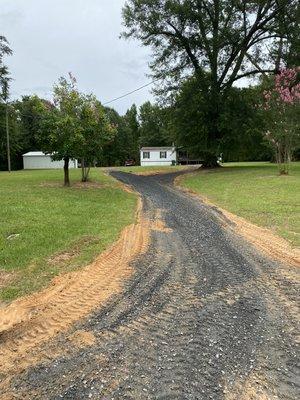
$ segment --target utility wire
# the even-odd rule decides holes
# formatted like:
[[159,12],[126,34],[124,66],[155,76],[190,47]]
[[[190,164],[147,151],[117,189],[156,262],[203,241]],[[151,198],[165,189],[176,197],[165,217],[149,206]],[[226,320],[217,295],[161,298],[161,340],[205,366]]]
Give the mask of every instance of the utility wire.
[[[106,102],[102,104],[104,106],[109,104],[118,100],[126,97],[149,86],[158,81],[160,79],[156,79],[138,88],[123,95]],[[27,114],[21,112],[17,112],[17,116],[27,116],[33,118],[41,118],[41,117],[37,115]]]
[[116,101],[123,98],[127,97],[127,96],[132,94],[149,86],[158,81],[160,79],[155,79],[157,80],[154,80],[145,85],[142,86],[134,90],[123,95],[113,99],[102,104],[105,105],[106,105]]

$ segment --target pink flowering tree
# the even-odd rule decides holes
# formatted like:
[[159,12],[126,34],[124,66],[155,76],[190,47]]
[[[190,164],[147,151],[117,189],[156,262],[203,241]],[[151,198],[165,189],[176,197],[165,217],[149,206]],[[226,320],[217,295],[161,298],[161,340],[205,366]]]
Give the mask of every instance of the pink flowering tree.
[[266,123],[267,129],[264,135],[274,149],[280,174],[289,174],[289,166],[293,152],[300,142],[300,85],[299,78],[300,68],[282,69],[275,77],[267,89],[263,91],[262,110],[266,119]]

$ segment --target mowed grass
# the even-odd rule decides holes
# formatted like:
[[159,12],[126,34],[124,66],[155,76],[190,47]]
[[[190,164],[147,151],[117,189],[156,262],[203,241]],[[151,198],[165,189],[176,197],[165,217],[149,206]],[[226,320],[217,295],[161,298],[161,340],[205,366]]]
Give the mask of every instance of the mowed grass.
[[60,273],[65,272],[84,266],[116,239],[123,228],[134,221],[137,197],[133,194],[123,191],[118,183],[99,169],[92,169],[91,174],[91,183],[83,187],[80,183],[80,170],[71,170],[72,187],[66,188],[62,187],[63,172],[58,170],[24,171],[13,172],[9,174],[5,172],[0,172],[0,199],[1,203],[0,214],[0,300],[11,300],[17,297],[37,290],[47,285],[52,278]]
[[279,176],[277,166],[270,163],[228,163],[218,170],[212,170],[200,171],[182,178],[181,184],[186,187],[206,197],[217,205],[237,215],[241,216],[258,225],[269,228],[274,232],[286,239],[294,246],[300,246],[300,163],[292,163],[289,176]]

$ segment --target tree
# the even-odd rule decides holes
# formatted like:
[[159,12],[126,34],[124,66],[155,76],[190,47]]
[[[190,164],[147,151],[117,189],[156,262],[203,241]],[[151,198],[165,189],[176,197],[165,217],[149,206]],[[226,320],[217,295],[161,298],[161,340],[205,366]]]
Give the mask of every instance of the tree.
[[35,95],[30,96],[23,96],[21,100],[17,100],[14,102],[12,104],[18,116],[21,140],[22,149],[23,153],[35,150],[39,150],[39,146],[36,135],[39,129],[41,117],[41,105],[44,103],[46,107],[51,107],[51,104],[48,100],[42,99]]
[[62,77],[57,85],[55,85],[53,94],[54,104],[49,107],[45,106],[39,132],[39,141],[42,150],[46,153],[51,154],[54,160],[64,160],[64,186],[70,186],[69,171],[69,161],[77,156],[79,147],[81,143],[80,127],[78,124],[78,110],[81,105],[79,95],[75,87],[75,82],[72,76],[70,76],[70,81]]
[[139,111],[140,129],[140,142],[141,146],[162,146],[167,145],[164,128],[162,111],[158,105],[153,105],[148,101],[141,106]]
[[[21,100],[18,100],[8,103],[8,121],[10,137],[10,147],[11,169],[21,169],[23,165],[22,155],[27,152],[33,150],[39,150],[39,146],[36,135],[39,130],[41,119],[41,109],[43,108],[43,104],[50,107],[51,103],[48,101],[35,96],[23,96]],[[6,103],[0,103],[0,146],[2,151],[0,153],[0,170],[7,170],[7,155],[6,120]]]
[[100,103],[94,96],[85,96],[81,113],[82,133],[83,140],[80,148],[79,155],[81,159],[82,175],[82,181],[84,182],[88,181],[90,167],[97,162],[101,155],[104,145],[112,139],[116,132],[115,126],[111,125],[103,107]]
[[220,147],[223,161],[264,161],[272,159],[272,152],[270,146],[264,139],[265,120],[256,107],[258,101],[260,88],[259,86],[244,88],[231,88],[230,92],[227,97],[223,105],[220,120],[220,124],[221,128],[224,132],[224,137]]
[[137,162],[139,158],[139,124],[137,116],[137,109],[134,104],[130,109],[128,109],[124,116],[120,116],[113,108],[106,108],[106,112],[110,122],[115,128],[116,133],[112,140],[109,141],[105,146],[101,162],[101,164],[106,166],[117,165],[123,165],[127,159],[133,159]]
[[10,80],[9,73],[7,66],[3,63],[3,59],[5,55],[11,55],[12,51],[7,40],[4,36],[0,36],[0,87],[1,91],[0,95],[1,99],[5,101],[5,96],[7,99],[8,95],[8,84]]
[[258,1],[212,0],[128,0],[123,9],[123,16],[124,24],[127,29],[123,36],[127,37],[133,37],[141,41],[143,45],[152,47],[153,53],[153,60],[150,66],[156,79],[164,81],[166,85],[161,85],[157,93],[164,96],[167,91],[173,93],[187,77],[195,76],[198,83],[198,88],[206,99],[207,125],[205,136],[205,143],[204,166],[217,166],[217,156],[220,143],[224,138],[224,133],[221,129],[219,121],[222,105],[233,85],[240,79],[252,77],[258,74],[274,71],[274,66],[266,53],[266,43],[271,44],[278,36],[279,15],[283,12],[294,16],[293,10],[297,5],[297,0],[262,0]]
[[11,55],[12,53],[7,40],[4,36],[0,36],[0,90],[1,88],[0,97],[1,101],[5,103],[5,115],[6,137],[6,149],[8,169],[9,173],[11,170],[11,159],[10,142],[9,121],[9,106],[8,102],[9,98],[9,84],[11,80],[8,70],[7,66],[3,64],[3,59],[4,55]]
[[41,121],[39,132],[39,142],[43,151],[52,155],[53,160],[64,160],[64,182],[65,186],[70,186],[69,171],[69,163],[70,159],[80,158],[82,162],[82,180],[86,181],[88,178],[89,169],[93,161],[100,155],[104,143],[111,138],[114,133],[114,129],[110,124],[100,103],[91,95],[83,95],[77,90],[75,78],[69,73],[69,80],[62,77],[54,88],[54,103],[50,106],[42,104]]
[[[178,147],[184,147],[192,157],[204,157],[208,149],[207,144],[208,122],[208,107],[205,97],[199,87],[199,83],[196,77],[193,77],[186,80],[181,86],[174,99],[172,107],[170,107],[169,115],[169,119],[171,122],[171,129],[174,133],[175,137],[175,141]],[[221,152],[219,148],[217,152]]]
[[122,165],[127,157],[125,151],[127,144],[126,138],[127,136],[124,117],[120,116],[117,111],[111,108],[106,107],[105,111],[110,123],[114,128],[116,132],[113,138],[104,145],[103,150],[100,161],[101,165],[105,166]]
[[2,98],[5,104],[5,116],[6,136],[6,146],[7,160],[8,172],[11,172],[11,157],[10,140],[9,119],[9,95],[10,97],[9,88],[9,84],[10,80],[9,76],[4,76],[4,78],[2,73]]
[[139,158],[140,133],[137,108],[135,104],[133,104],[130,109],[129,108],[123,118],[125,126],[126,146],[125,144],[126,154],[126,159],[133,159],[138,162]]
[[[220,109],[219,126],[223,133],[223,137],[219,144],[218,153],[223,155],[223,160],[228,161],[255,160],[263,160],[270,159],[272,155],[268,145],[265,143],[263,134],[265,125],[262,116],[255,106],[259,97],[259,88],[255,87],[242,89],[233,87],[230,90]],[[198,82],[195,76],[185,81],[173,102],[173,106],[168,108],[168,116],[169,124],[168,131],[174,133],[173,141],[175,141],[178,147],[184,147],[188,152],[191,157],[203,157],[207,150],[206,143],[208,124],[209,125],[206,99],[201,90],[198,90]]]
[[298,1],[298,4],[288,8],[282,8],[276,18],[277,22],[275,30],[276,37],[271,50],[271,56],[273,56],[276,74],[277,72],[278,74],[281,68],[292,68],[300,65],[300,27],[299,23],[300,19],[300,4]]
[[[8,104],[8,108],[6,103],[0,102],[0,170],[7,170],[8,164],[7,150],[9,149],[11,165],[11,170],[20,168],[21,164],[20,165],[19,155],[22,151],[22,141],[20,128],[18,119],[18,115],[16,111],[12,105]],[[7,125],[8,123],[9,135],[9,147],[7,144]]]
[[263,91],[262,111],[265,118],[267,128],[265,132],[266,137],[274,149],[279,169],[280,174],[289,174],[289,164],[291,160],[293,152],[300,143],[300,84],[298,80],[298,75],[300,68],[296,69],[282,69],[269,84],[269,88]]

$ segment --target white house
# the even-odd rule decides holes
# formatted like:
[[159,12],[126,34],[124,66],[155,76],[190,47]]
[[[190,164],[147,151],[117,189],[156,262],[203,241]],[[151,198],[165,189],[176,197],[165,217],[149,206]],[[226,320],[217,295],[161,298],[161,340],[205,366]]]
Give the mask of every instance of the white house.
[[169,166],[173,164],[176,164],[177,160],[177,153],[176,149],[173,145],[172,147],[142,147],[140,150],[140,154],[141,166],[162,166],[164,165]]
[[[51,155],[43,153],[44,152],[38,151],[33,151],[27,153],[23,155],[23,165],[25,170],[32,169],[59,169],[63,168],[64,164],[63,160],[58,161],[54,161],[51,159]],[[78,164],[77,160],[71,160],[69,164],[69,168],[77,168]]]

